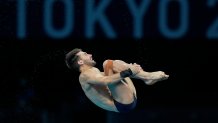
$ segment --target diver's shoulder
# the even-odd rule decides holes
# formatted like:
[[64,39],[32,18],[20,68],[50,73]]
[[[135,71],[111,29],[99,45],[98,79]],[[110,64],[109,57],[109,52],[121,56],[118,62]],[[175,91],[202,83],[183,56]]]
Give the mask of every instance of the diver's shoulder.
[[95,70],[92,68],[90,69],[89,69],[85,71],[80,73],[79,78],[80,81],[86,81],[92,76],[94,75],[92,75]]

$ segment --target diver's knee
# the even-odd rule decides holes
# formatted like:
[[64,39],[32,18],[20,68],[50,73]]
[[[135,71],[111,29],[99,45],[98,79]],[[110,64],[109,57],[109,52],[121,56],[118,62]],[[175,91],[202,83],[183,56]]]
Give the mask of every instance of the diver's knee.
[[114,61],[112,60],[105,60],[103,63],[103,68],[105,68],[109,61]]

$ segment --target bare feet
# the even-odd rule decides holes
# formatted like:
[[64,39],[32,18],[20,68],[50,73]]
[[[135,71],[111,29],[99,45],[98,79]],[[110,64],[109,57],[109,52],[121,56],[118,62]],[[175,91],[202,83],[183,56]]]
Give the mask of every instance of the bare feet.
[[145,84],[150,85],[152,85],[156,83],[157,82],[162,81],[168,79],[169,75],[167,75],[163,72],[162,71],[159,71],[155,72],[151,72],[149,78],[149,79],[144,80]]

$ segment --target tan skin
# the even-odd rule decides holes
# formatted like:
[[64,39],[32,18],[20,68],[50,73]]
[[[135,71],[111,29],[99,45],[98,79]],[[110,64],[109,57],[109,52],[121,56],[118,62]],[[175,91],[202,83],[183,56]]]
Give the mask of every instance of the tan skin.
[[[109,111],[119,112],[114,104],[114,100],[115,100],[123,104],[130,104],[134,99],[134,95],[136,98],[136,90],[130,78],[132,78],[139,79],[143,81],[148,85],[152,85],[157,82],[166,79],[170,76],[161,71],[153,72],[146,72],[137,64],[136,63],[132,64],[125,63],[124,61],[118,60],[114,60],[113,63],[113,69],[109,71],[109,76],[105,76],[103,72],[101,72],[98,68],[94,67],[95,63],[96,62],[92,59],[92,55],[82,51],[81,51],[76,54],[78,55],[80,59],[78,62],[79,66],[80,64],[80,69],[81,75],[80,73],[79,79],[81,86],[86,95],[93,103],[102,108]],[[126,82],[123,81],[120,75],[120,72],[130,68],[133,73],[134,74],[130,77],[125,77]],[[107,63],[107,59],[103,64],[103,66]]]

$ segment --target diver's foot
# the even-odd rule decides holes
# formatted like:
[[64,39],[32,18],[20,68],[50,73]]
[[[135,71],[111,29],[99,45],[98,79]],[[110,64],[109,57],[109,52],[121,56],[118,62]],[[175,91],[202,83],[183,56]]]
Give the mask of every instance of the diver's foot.
[[169,78],[169,75],[166,75],[164,72],[160,71],[156,71],[158,72],[153,72],[151,73],[151,77],[148,77],[151,79],[148,79],[144,80],[145,84],[150,85],[152,85],[160,81],[161,81],[165,80]]

